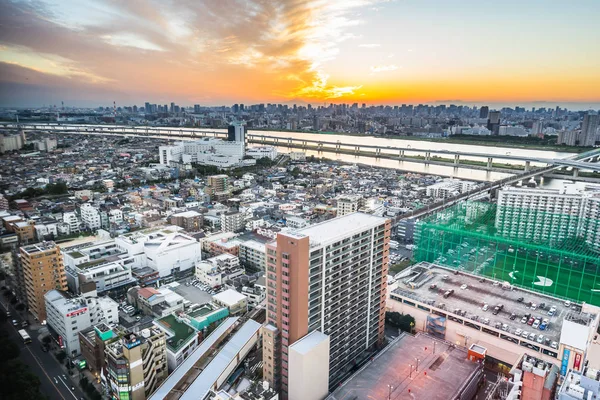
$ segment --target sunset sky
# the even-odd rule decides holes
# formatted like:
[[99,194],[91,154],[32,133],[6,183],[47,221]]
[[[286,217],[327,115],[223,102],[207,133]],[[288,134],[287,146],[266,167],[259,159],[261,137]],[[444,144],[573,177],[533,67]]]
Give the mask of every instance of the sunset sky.
[[222,105],[277,102],[398,104],[405,103],[463,102],[470,104],[523,104],[544,101],[582,108],[600,105],[600,0],[476,0],[176,0],[0,0],[0,106],[34,106],[57,104],[89,106],[155,103]]

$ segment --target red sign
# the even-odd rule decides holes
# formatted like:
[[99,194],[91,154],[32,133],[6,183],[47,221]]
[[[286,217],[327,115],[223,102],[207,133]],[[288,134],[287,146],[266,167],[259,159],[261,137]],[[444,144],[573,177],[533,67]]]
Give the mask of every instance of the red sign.
[[576,353],[575,356],[574,365],[573,363],[573,368],[578,371],[580,370],[581,362],[582,357],[580,353]]
[[62,335],[61,337],[59,334],[58,339],[58,340],[60,348],[64,348],[63,341]]
[[66,317],[69,317],[78,315],[86,312],[87,310],[87,308],[85,307],[83,308],[66,314]]

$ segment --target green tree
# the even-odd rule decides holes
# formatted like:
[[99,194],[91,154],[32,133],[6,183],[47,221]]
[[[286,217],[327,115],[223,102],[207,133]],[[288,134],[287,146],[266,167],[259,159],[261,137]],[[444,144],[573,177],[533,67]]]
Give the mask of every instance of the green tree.
[[412,333],[413,328],[415,324],[415,318],[408,314],[401,314],[397,312],[386,312],[386,322],[390,325],[403,331],[406,332]]

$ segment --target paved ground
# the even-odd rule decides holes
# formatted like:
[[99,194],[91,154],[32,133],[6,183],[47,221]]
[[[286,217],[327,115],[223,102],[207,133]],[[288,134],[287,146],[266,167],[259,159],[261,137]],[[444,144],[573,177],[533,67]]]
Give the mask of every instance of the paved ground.
[[[5,325],[10,338],[19,344],[21,352],[20,359],[29,366],[32,372],[39,377],[41,384],[40,391],[51,399],[57,399],[68,400],[72,399],[79,400],[84,398],[84,395],[78,386],[77,372],[74,378],[69,377],[58,362],[51,353],[42,351],[41,344],[38,339],[37,330],[39,326],[33,325],[26,329],[32,339],[32,343],[28,345],[23,344],[16,328],[8,321]],[[2,299],[0,303],[3,310],[10,311],[12,314],[11,320],[17,316],[20,321],[25,319],[22,314],[18,313],[13,307],[9,305]],[[76,390],[70,390],[72,386]],[[64,374],[67,379],[63,379]]]
[[193,303],[199,304],[201,305],[212,301],[212,296],[208,293],[198,288],[191,285],[187,286],[180,280],[180,285],[171,289]]

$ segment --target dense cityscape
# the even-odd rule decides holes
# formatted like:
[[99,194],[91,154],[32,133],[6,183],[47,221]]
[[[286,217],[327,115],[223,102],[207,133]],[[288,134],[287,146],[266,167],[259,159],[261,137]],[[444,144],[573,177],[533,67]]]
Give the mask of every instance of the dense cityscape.
[[495,5],[477,2],[302,1],[137,2],[0,0],[0,359],[0,399],[19,400],[600,400],[600,114],[598,56],[589,52],[600,38],[598,2]]

